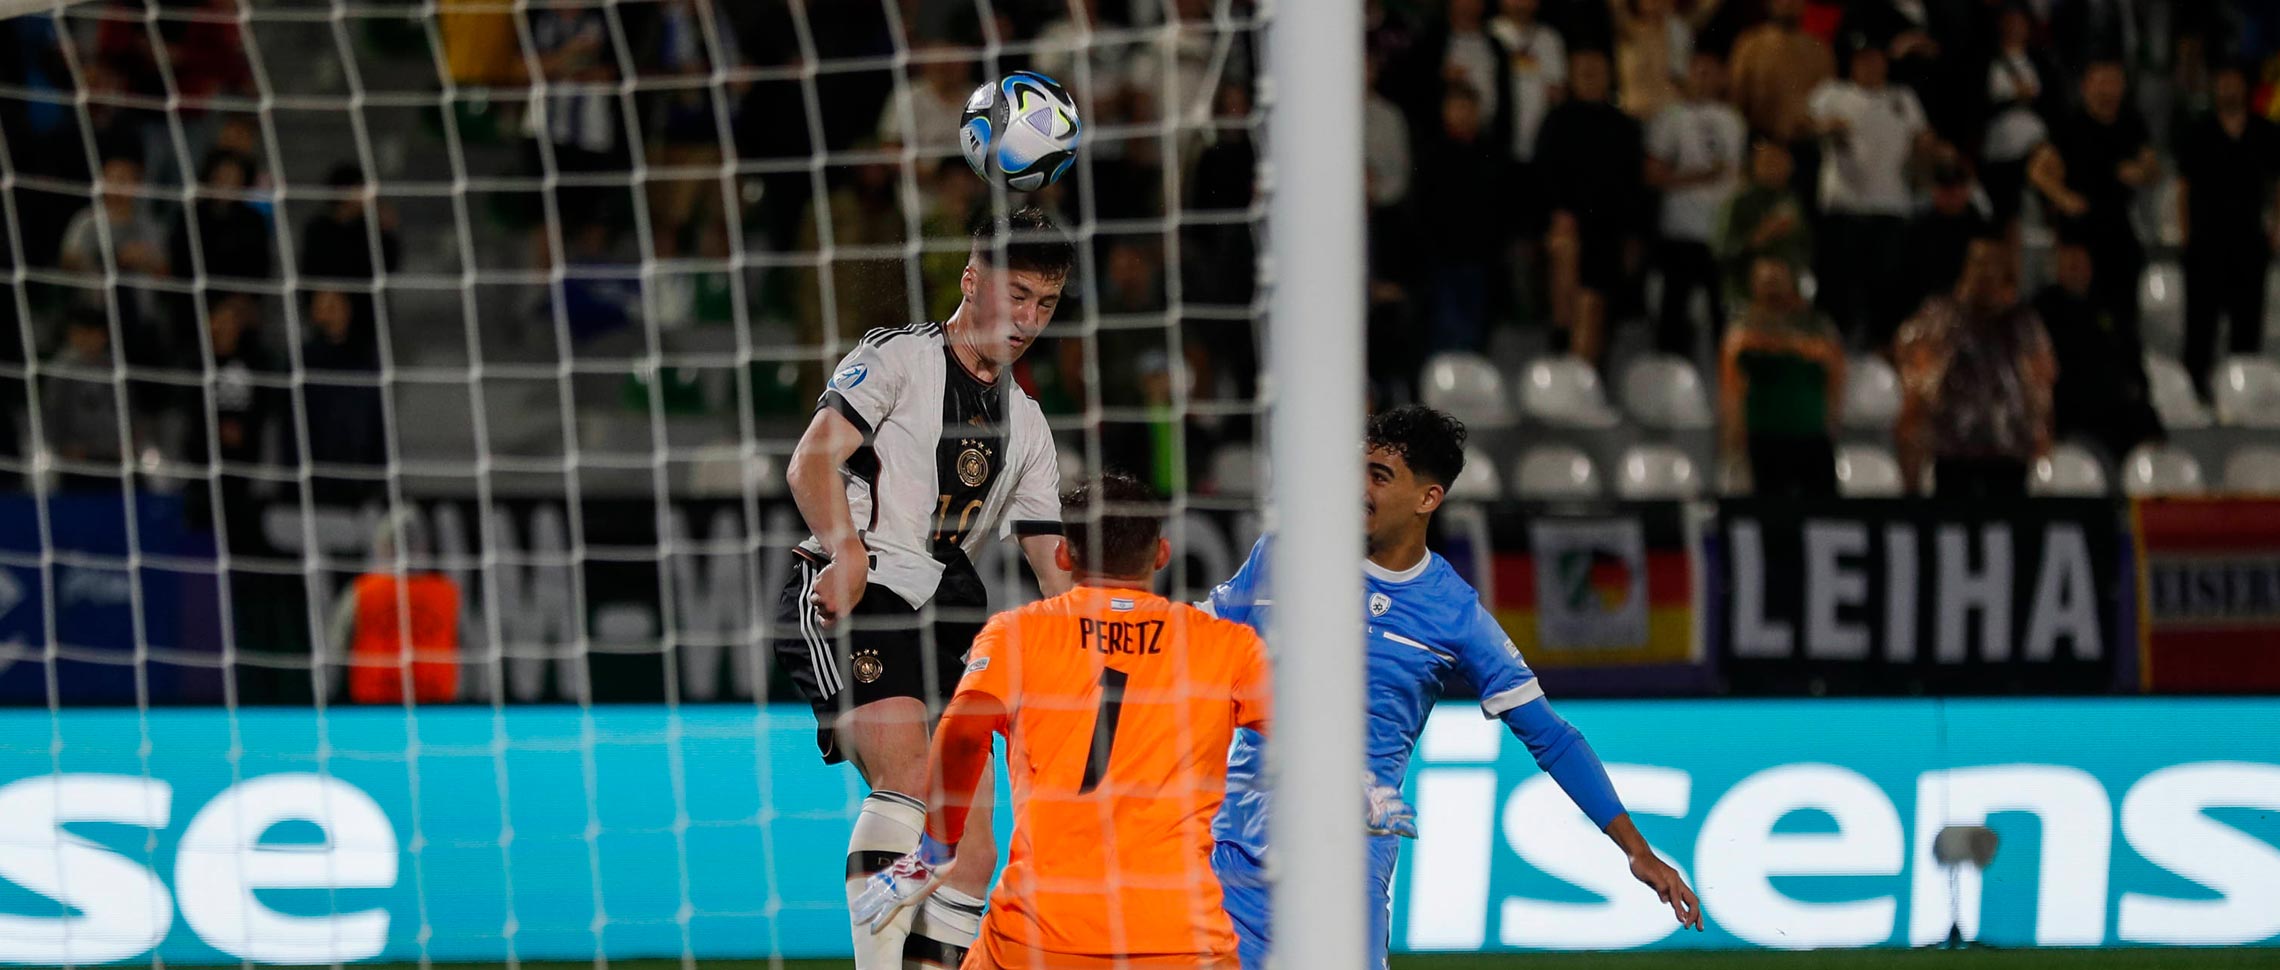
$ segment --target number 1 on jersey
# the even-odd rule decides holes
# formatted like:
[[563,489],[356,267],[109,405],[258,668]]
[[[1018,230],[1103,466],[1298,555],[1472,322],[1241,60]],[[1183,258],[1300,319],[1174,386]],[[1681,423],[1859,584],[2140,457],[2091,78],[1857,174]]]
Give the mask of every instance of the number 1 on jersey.
[[1112,753],[1124,690],[1128,680],[1127,672],[1104,667],[1099,678],[1102,692],[1085,773],[1079,794],[1088,794],[1094,791],[1106,774]]

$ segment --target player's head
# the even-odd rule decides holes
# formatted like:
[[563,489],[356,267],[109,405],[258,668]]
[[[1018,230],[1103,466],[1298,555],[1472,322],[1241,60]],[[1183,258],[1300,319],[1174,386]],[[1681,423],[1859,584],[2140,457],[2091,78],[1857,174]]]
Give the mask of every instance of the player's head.
[[1162,536],[1162,513],[1154,492],[1135,478],[1121,472],[1109,472],[1070,489],[1062,496],[1063,540],[1056,554],[1056,564],[1082,579],[1087,578],[1144,583],[1170,561],[1170,545]]
[[973,224],[970,257],[961,278],[963,304],[958,315],[982,355],[999,367],[1012,365],[1050,323],[1075,262],[1075,248],[1042,209],[1032,206],[1015,210],[1002,220],[986,213]]
[[1406,405],[1372,415],[1366,427],[1365,531],[1371,549],[1390,545],[1413,530],[1421,533],[1464,468],[1467,431],[1462,422],[1445,412],[1417,405]]

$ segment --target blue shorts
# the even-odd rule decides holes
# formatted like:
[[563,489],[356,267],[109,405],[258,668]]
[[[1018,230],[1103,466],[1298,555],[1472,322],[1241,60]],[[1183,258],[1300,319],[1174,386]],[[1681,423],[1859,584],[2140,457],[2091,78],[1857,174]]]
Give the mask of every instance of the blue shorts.
[[[1241,846],[1220,841],[1214,847],[1212,862],[1223,891],[1223,907],[1233,924],[1239,943],[1238,953],[1242,970],[1265,970],[1267,953],[1270,947],[1272,911],[1269,883],[1260,862]],[[1390,921],[1390,888],[1399,845],[1398,837],[1386,836],[1369,839],[1369,866],[1365,886],[1371,923],[1368,939],[1371,949],[1367,966],[1376,970],[1386,968]]]

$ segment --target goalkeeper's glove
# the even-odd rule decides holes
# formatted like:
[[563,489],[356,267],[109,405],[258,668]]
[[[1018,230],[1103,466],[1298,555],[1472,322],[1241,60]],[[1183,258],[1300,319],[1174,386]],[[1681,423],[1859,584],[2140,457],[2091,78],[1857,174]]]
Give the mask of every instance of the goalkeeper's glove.
[[923,832],[918,849],[900,857],[886,869],[869,876],[866,887],[850,905],[852,920],[855,925],[867,925],[874,934],[891,923],[903,909],[920,903],[939,886],[941,871],[952,861],[954,849]]
[[1418,837],[1414,809],[1403,800],[1399,787],[1379,784],[1376,778],[1365,773],[1366,812],[1365,830],[1372,836],[1394,835],[1413,839]]

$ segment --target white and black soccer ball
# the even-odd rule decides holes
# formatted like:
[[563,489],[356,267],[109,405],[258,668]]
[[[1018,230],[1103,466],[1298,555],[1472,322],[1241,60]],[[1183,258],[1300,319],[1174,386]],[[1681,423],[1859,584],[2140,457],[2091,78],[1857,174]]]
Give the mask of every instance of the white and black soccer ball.
[[968,99],[961,120],[960,138],[964,156],[978,176],[1003,179],[1009,190],[1033,192],[1057,181],[1073,163],[1082,130],[1077,108],[1066,90],[1053,79],[1033,71],[1017,71],[978,87]]

